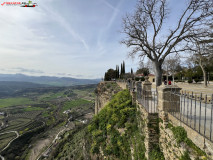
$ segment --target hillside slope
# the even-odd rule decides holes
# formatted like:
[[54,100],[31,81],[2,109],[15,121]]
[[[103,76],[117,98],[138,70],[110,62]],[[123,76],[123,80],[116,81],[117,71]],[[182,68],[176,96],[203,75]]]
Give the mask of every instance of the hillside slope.
[[68,137],[64,136],[61,143],[57,148],[49,159],[56,159],[60,160],[65,159],[81,159],[92,160],[113,159],[117,160],[121,159],[128,160],[128,159],[141,160],[145,159],[145,151],[144,138],[141,127],[143,126],[137,112],[136,106],[132,105],[132,99],[130,94],[128,90],[123,90],[114,95],[111,101],[95,116],[93,118],[89,125],[83,126],[74,131],[70,131]]
[[132,105],[132,98],[128,90],[124,90],[114,95],[113,99],[100,111],[98,115],[94,117],[91,123],[88,127],[88,131],[92,136],[92,140],[91,153],[94,154],[101,159],[107,158],[112,159],[130,159],[141,160],[145,159],[145,154],[144,137],[141,132],[139,125],[139,119],[138,119],[136,106]]

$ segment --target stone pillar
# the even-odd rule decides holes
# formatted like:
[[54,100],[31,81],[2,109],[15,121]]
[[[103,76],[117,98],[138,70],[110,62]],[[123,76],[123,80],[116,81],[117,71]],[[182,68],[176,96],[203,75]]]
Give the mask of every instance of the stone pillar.
[[141,81],[136,82],[136,86],[135,84],[136,88],[135,90],[136,92],[136,99],[138,100],[142,98],[142,85]]
[[165,126],[166,125],[168,124],[168,112],[180,112],[180,98],[178,94],[179,93],[180,93],[181,88],[175,85],[171,85],[167,86],[161,85],[163,86],[158,87],[158,104],[159,116],[163,121]]
[[132,83],[132,91],[135,92],[136,90],[136,81],[133,80]]
[[152,89],[152,84],[148,79],[150,78],[147,76],[146,75],[145,80],[143,84],[142,83],[143,91],[146,91],[146,97],[144,98],[151,98],[152,96],[151,87]]
[[141,81],[137,81],[135,84],[136,88],[136,92],[138,88],[138,84],[142,90],[142,82]]
[[126,89],[129,89],[129,86],[127,81],[126,85]]
[[132,91],[131,95],[132,93],[132,105],[136,105],[136,91]]

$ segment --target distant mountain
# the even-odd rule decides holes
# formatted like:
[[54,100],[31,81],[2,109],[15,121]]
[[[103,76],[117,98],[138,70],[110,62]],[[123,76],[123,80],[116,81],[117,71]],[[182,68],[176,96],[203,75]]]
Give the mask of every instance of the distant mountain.
[[58,77],[42,76],[36,77],[38,76],[29,76],[22,74],[0,74],[0,81],[10,81],[25,82],[29,82],[38,84],[42,84],[56,86],[70,86],[77,85],[92,84],[96,84],[100,82],[100,79],[78,79],[66,77]]

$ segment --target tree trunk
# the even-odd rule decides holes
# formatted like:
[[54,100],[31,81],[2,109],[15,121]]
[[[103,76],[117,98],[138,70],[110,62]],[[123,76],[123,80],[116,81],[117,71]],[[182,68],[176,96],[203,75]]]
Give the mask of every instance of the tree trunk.
[[175,84],[174,75],[174,73],[172,73],[173,81],[173,86]]
[[168,67],[167,65],[166,77],[166,85],[168,85]]
[[154,63],[155,69],[156,84],[157,87],[161,85],[162,85],[162,64],[160,62],[156,61],[152,62]]
[[203,74],[204,76],[204,86],[207,87],[207,77],[206,72],[205,70]]
[[204,86],[207,87],[207,75],[205,70],[203,66],[201,64],[200,66],[201,68],[203,73],[204,81]]

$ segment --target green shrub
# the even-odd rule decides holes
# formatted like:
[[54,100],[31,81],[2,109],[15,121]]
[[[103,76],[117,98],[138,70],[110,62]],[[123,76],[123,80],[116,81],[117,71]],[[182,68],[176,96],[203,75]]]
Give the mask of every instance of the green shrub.
[[178,159],[181,160],[191,160],[190,156],[189,155],[188,151],[185,151],[183,155]]
[[145,81],[145,78],[143,77],[135,77],[135,80],[138,81]]
[[192,83],[193,82],[191,78],[190,80],[189,78],[188,83]]
[[200,79],[196,78],[194,79],[196,83],[200,81],[198,80]]
[[159,146],[154,146],[156,147],[152,149],[150,153],[149,151],[149,159],[152,160],[165,160],[163,153],[161,152]]
[[[139,132],[137,120],[136,110],[136,106],[132,106],[132,98],[128,90],[124,90],[114,95],[111,101],[93,118],[91,123],[88,127],[88,131],[91,135],[93,144],[91,148],[91,153],[95,154],[99,153],[99,148],[103,151],[104,155],[108,156],[112,159],[129,159],[131,153],[130,146],[132,146],[132,139],[135,139],[136,143],[134,147],[136,147],[135,154],[141,159],[145,159],[145,149],[144,142],[142,136]],[[122,129],[122,134],[117,130]],[[139,154],[138,150],[143,149]]]
[[198,156],[206,156],[206,153],[203,151],[198,147],[187,137],[187,133],[184,128],[180,126],[176,127],[175,127],[170,123],[168,123],[168,128],[170,128],[171,129],[176,140],[179,145],[181,142],[185,142],[188,146],[196,152]]
[[174,127],[172,131],[173,131],[174,136],[178,144],[182,143],[180,142],[185,142],[187,138],[187,133],[183,127],[179,126],[178,127]]

